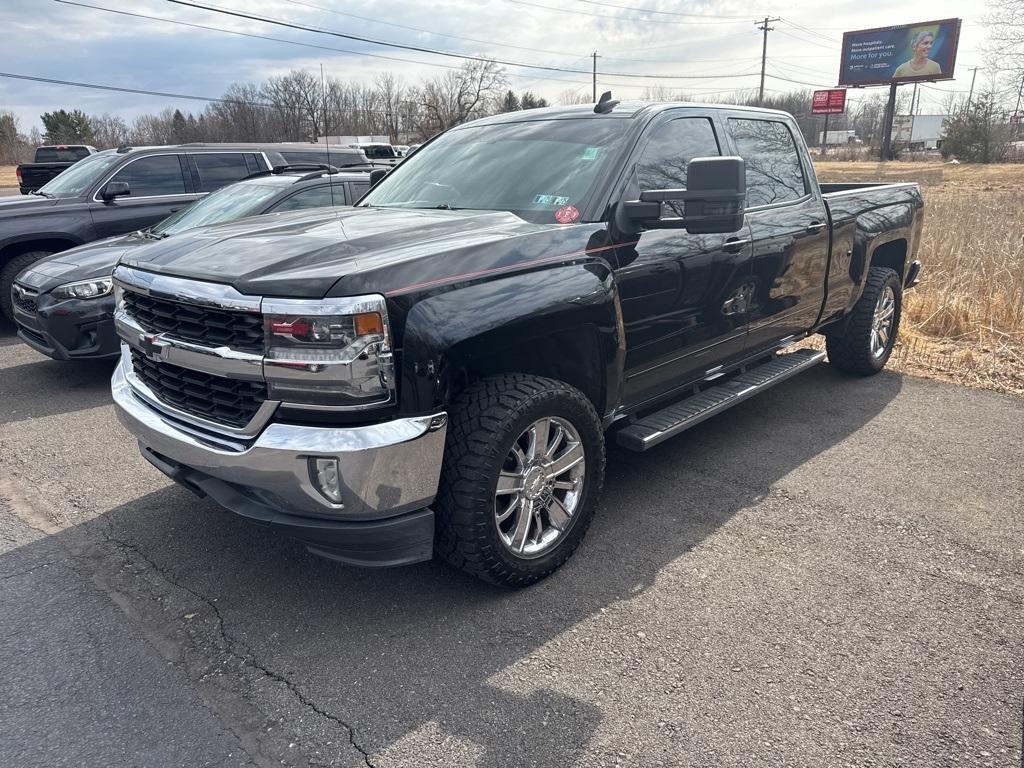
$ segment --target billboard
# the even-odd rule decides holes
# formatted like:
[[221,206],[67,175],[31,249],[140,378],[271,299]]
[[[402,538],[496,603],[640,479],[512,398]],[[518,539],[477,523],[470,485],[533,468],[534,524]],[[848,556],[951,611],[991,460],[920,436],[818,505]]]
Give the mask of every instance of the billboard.
[[889,84],[895,82],[932,81],[953,79],[960,25],[958,18],[881,28],[846,32],[843,37],[839,82],[840,86],[861,86]]
[[812,114],[841,114],[845,112],[846,93],[846,89],[830,89],[828,90],[818,90],[813,93],[811,110]]

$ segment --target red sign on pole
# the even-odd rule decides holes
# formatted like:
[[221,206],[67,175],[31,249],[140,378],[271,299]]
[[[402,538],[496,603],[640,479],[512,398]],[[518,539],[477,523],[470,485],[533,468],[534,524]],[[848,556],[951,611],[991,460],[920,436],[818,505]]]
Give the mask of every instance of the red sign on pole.
[[841,114],[845,112],[846,89],[831,89],[827,90],[821,90],[813,92],[811,114]]

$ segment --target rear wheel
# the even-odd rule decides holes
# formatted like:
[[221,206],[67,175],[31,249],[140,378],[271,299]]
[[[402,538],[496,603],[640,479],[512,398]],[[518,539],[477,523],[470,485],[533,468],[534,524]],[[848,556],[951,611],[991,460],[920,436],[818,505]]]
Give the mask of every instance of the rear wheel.
[[902,305],[902,287],[897,273],[890,268],[873,267],[869,272],[862,295],[854,307],[850,320],[843,334],[830,333],[826,335],[826,347],[830,363],[844,372],[863,376],[872,375],[882,370],[891,355],[898,332]]
[[19,273],[35,262],[51,254],[51,252],[39,250],[20,254],[9,260],[0,270],[0,313],[10,321],[14,321],[13,305],[11,293],[15,278]]
[[549,575],[573,554],[591,522],[604,478],[604,442],[600,421],[591,403],[582,393],[562,382],[523,374],[485,378],[464,391],[453,405],[436,512],[437,517],[436,552],[454,565],[495,585],[524,587]]

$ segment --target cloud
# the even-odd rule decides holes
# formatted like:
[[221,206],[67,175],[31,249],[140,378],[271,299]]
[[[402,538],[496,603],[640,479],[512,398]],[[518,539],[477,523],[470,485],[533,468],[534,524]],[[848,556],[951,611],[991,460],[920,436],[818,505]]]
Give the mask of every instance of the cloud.
[[[599,89],[612,88],[619,97],[638,97],[645,87],[661,85],[701,95],[757,86],[759,78],[761,35],[752,24],[761,7],[747,2],[668,2],[664,0],[603,0],[614,5],[636,5],[666,13],[658,15],[572,0],[488,0],[474,4],[464,0],[347,2],[332,0],[196,0],[203,3],[404,44],[580,70],[569,74],[509,67],[512,85],[554,99],[566,88],[590,93],[590,52],[598,50]],[[296,68],[318,69],[321,62],[329,76],[370,82],[378,72],[392,71],[412,83],[459,64],[458,60],[289,29],[155,0],[115,5],[114,0],[81,0],[99,6],[354,52],[348,54],[122,16],[46,0],[5,0],[0,15],[5,31],[3,70],[14,73],[216,97],[235,81],[255,81]],[[770,35],[770,74],[825,86],[835,82],[841,30],[957,15],[959,4],[951,0],[913,0],[896,6],[876,0],[841,0],[830,5],[825,29],[814,34],[783,23]],[[204,103],[0,79],[0,105],[18,114],[25,129],[39,124],[38,114],[54,108],[77,107],[91,113],[109,112],[127,118],[172,107],[199,112]],[[816,31],[821,20],[820,3],[798,0],[787,8],[787,20]],[[621,76],[639,72],[699,76],[703,79],[647,80]],[[966,25],[960,50],[975,49],[982,38],[982,30]],[[768,87],[784,91],[802,86],[769,77]],[[671,13],[715,14],[738,18],[693,19]],[[387,61],[368,54],[408,60]],[[745,77],[715,77],[749,72]]]

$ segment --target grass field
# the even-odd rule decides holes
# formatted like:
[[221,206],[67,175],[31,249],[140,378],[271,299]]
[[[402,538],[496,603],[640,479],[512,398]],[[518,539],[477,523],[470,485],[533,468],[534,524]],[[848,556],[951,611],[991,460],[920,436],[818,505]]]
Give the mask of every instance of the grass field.
[[[926,205],[926,220],[919,256],[924,265],[920,285],[907,294],[900,342],[895,352],[893,366],[903,371],[1024,395],[1024,165],[947,165],[940,163],[817,162],[816,167],[820,181],[915,181],[921,183]],[[14,166],[0,166],[0,187],[17,186]]]
[[925,202],[925,224],[918,258],[924,263],[919,286],[906,294],[901,340],[894,356],[894,366],[905,371],[1024,395],[1024,191],[1024,165],[953,165],[917,163],[863,163],[823,162],[815,164],[820,181],[915,181],[921,184]]

